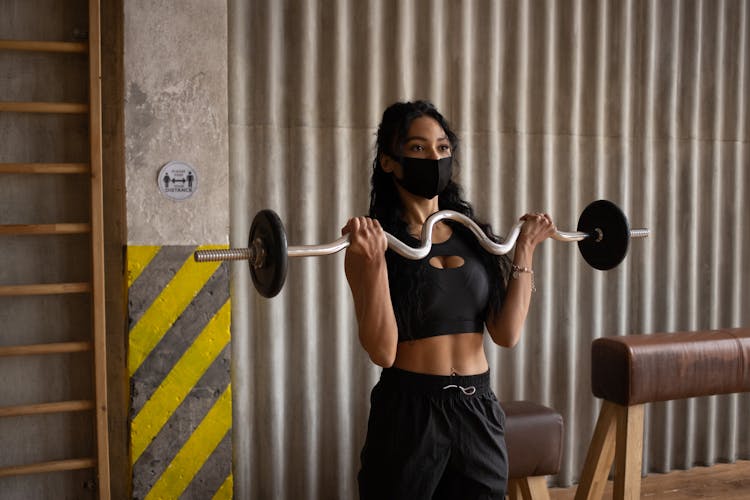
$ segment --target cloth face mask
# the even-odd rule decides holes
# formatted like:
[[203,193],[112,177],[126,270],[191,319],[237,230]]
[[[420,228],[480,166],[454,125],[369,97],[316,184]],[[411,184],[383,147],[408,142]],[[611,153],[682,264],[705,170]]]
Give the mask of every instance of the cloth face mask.
[[446,187],[451,179],[452,171],[452,157],[447,157],[439,159],[430,159],[403,157],[400,163],[402,167],[403,179],[394,178],[402,187],[412,194],[423,197],[427,199],[431,199],[440,194]]

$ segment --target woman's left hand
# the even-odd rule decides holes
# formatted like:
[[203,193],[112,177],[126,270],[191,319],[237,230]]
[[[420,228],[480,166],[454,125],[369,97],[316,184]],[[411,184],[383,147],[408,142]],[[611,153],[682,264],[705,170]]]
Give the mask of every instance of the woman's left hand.
[[548,213],[537,213],[529,214],[527,213],[519,219],[524,221],[517,243],[521,245],[525,244],[533,248],[544,240],[554,235],[557,229]]

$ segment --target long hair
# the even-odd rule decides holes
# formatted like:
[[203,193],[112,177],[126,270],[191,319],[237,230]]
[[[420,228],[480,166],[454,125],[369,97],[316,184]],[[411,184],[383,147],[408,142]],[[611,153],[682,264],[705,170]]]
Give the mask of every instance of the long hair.
[[[447,121],[429,101],[397,102],[385,110],[377,133],[376,152],[372,167],[369,216],[377,219],[385,230],[403,241],[408,241],[409,233],[404,217],[404,208],[392,175],[382,169],[380,162],[383,155],[387,155],[400,162],[403,157],[403,150],[410,126],[414,119],[425,116],[432,118],[442,127],[450,143],[453,156],[459,145],[458,138]],[[421,262],[416,273],[406,272],[406,267],[413,264],[394,252],[388,251],[387,258],[389,281],[399,330],[409,336],[419,326],[422,311],[420,283],[426,262]],[[476,247],[488,274],[490,286],[490,294],[487,315],[498,312],[504,300],[511,263],[507,256],[495,256],[482,249],[469,229],[461,224],[448,221],[454,231],[467,236],[466,240]],[[467,216],[479,225],[487,236],[498,243],[502,240],[494,233],[490,225],[476,218],[472,205],[463,198],[462,189],[452,178],[443,192],[438,197],[439,210],[454,210]],[[453,164],[453,176],[457,174],[458,164],[454,155]],[[392,292],[400,289],[400,293]]]

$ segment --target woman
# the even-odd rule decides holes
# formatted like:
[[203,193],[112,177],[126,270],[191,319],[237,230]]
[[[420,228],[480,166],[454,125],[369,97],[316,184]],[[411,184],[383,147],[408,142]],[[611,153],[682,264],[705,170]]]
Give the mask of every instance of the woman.
[[[430,255],[419,261],[408,260],[387,249],[384,230],[413,246],[418,246],[423,223],[437,210],[452,209],[474,218],[470,204],[462,199],[459,186],[451,179],[458,139],[444,118],[428,101],[397,103],[385,110],[377,135],[377,151],[373,164],[370,217],[351,218],[341,232],[351,236],[345,259],[345,269],[356,311],[360,341],[372,361],[383,368],[379,383],[373,388],[367,438],[362,451],[359,481],[360,498],[504,498],[507,479],[507,457],[504,441],[504,415],[490,386],[488,362],[484,351],[483,334],[485,326],[495,344],[510,348],[517,343],[527,314],[533,287],[532,257],[536,246],[556,231],[547,214],[526,215],[512,258],[492,256],[481,249],[475,237],[462,225],[448,220],[434,225]],[[488,225],[479,224],[489,236],[495,238]]]

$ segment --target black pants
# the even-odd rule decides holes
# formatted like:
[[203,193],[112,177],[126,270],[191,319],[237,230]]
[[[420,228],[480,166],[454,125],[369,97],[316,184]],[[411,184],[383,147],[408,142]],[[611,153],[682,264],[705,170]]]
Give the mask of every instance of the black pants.
[[481,499],[505,499],[508,466],[504,437],[505,416],[489,384],[489,372],[473,376],[436,376],[419,374],[393,368],[383,370],[380,380],[372,390],[370,414],[366,441],[361,454],[361,469],[358,476],[360,499],[438,499],[442,498]]

